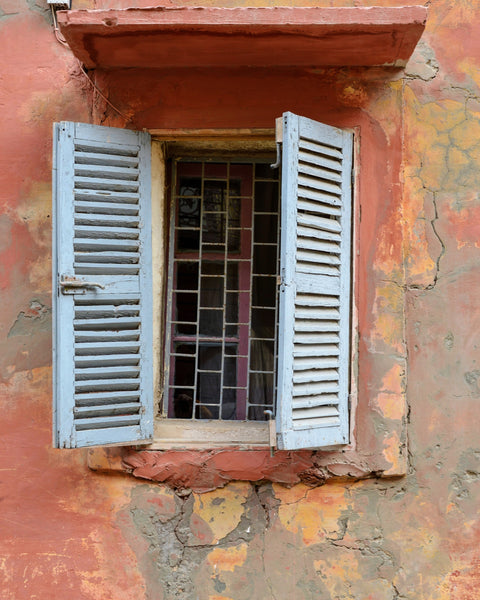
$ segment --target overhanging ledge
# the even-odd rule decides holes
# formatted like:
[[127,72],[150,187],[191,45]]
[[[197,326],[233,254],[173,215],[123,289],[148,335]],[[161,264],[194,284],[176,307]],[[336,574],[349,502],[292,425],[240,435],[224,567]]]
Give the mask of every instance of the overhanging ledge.
[[421,5],[400,7],[256,7],[234,8],[204,7],[170,7],[100,10],[81,10],[61,11],[58,15],[59,27],[75,56],[88,68],[114,69],[118,68],[245,67],[387,66],[403,67],[411,55],[425,27],[427,9]]

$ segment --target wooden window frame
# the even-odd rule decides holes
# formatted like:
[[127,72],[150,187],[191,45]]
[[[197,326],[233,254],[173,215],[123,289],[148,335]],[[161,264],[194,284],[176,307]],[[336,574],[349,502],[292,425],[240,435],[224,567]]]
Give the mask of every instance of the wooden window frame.
[[[175,130],[152,130],[152,229],[153,295],[154,368],[154,400],[157,410],[163,403],[165,376],[165,354],[168,350],[165,346],[166,300],[169,235],[169,221],[168,208],[170,200],[167,187],[167,164],[169,157],[173,155],[185,158],[196,156],[234,157],[240,155],[271,160],[275,158],[275,129]],[[168,418],[156,413],[154,427],[154,439],[147,448],[164,450],[185,448],[200,449],[237,447],[248,448],[269,448],[275,438],[274,421],[209,421]]]

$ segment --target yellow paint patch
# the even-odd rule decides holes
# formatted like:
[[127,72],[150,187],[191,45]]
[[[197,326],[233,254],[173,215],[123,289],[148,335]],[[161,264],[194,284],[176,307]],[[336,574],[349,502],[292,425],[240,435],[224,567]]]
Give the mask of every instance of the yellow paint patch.
[[300,486],[295,487],[303,487],[304,494],[299,496],[297,500],[289,501],[284,497],[290,494],[282,494],[280,490],[275,489],[275,496],[281,500],[278,514],[280,521],[285,528],[292,533],[301,536],[304,544],[309,545],[322,542],[325,538],[334,536],[341,528],[339,521],[342,514],[348,507],[348,503],[345,497],[345,487],[341,485],[331,484],[311,489]]
[[384,475],[404,474],[406,465],[404,464],[406,459],[400,452],[400,440],[397,432],[393,431],[389,436],[385,437],[383,454],[385,458],[392,466],[388,469],[384,471]]
[[404,395],[399,395],[381,392],[383,393],[378,394],[375,400],[376,404],[380,410],[381,414],[386,418],[394,420],[400,420],[406,415],[406,407]]
[[399,352],[403,352],[403,325],[404,321],[403,314],[404,310],[403,301],[403,290],[400,286],[391,284],[377,288],[374,310],[374,315],[375,319],[372,334],[372,342],[383,342]]
[[213,538],[210,543],[215,544],[217,543],[237,527],[244,512],[244,505],[250,492],[250,485],[246,482],[232,482],[225,488],[202,494],[196,494],[194,504],[192,518],[196,516],[205,522],[210,528],[213,534]]
[[208,556],[208,561],[212,566],[215,571],[228,571],[233,572],[236,567],[240,567],[245,563],[247,556],[248,545],[244,543],[237,546],[222,548],[215,548]]

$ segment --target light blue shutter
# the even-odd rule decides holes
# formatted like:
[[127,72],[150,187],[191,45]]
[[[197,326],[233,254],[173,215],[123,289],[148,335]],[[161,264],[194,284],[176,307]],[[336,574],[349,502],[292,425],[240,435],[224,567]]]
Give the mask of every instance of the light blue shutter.
[[284,113],[283,120],[281,257],[277,417],[278,448],[283,449],[318,448],[348,443],[349,346],[350,336],[351,217],[352,134],[290,113]]
[[130,444],[151,439],[153,435],[152,332],[150,169],[150,137],[147,133],[65,122],[54,127],[54,226],[53,239],[54,253],[53,276],[54,338],[54,446],[66,448],[106,444]]

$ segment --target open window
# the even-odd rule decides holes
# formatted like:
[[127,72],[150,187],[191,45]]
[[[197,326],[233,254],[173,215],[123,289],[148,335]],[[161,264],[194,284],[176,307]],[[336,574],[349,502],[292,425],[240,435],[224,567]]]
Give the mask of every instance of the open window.
[[[350,349],[351,210],[352,134],[287,112],[280,121],[281,168],[276,170],[256,159],[173,160],[169,242],[168,283],[165,334],[166,370],[161,411],[164,417],[190,429],[207,421],[210,433],[230,422],[243,423],[246,429],[274,415],[278,449],[319,448],[347,444]],[[54,442],[57,447],[148,443],[154,437],[154,418],[160,399],[154,398],[154,318],[152,306],[152,249],[151,205],[159,200],[151,197],[150,136],[145,133],[72,123],[55,125],[54,190],[55,223],[54,228]]]

